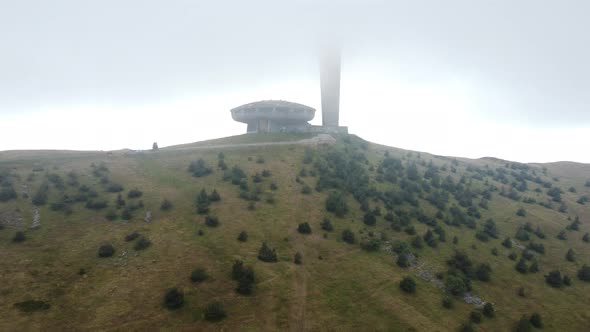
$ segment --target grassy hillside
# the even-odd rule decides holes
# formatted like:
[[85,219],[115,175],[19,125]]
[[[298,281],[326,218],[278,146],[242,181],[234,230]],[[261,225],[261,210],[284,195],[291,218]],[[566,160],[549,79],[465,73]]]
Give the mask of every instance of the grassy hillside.
[[[308,145],[304,144],[245,146],[231,144],[302,140],[309,137],[247,135],[145,152],[117,151],[113,152],[19,151],[0,153],[0,330],[289,330],[454,331],[478,316],[483,307],[463,301],[464,291],[493,305],[496,317],[469,324],[477,331],[510,331],[523,315],[540,314],[546,331],[584,331],[590,324],[590,283],[576,277],[583,264],[590,264],[590,243],[582,239],[590,230],[590,186],[590,165],[570,163],[520,164],[489,158],[474,160],[448,158],[371,144],[353,136],[338,136],[336,144]],[[232,279],[232,266],[237,259],[253,269],[254,281],[249,295],[237,293],[238,282]],[[165,292],[174,287],[185,295],[181,308],[169,309],[164,306]],[[571,279],[571,286],[551,287],[543,277],[556,269]],[[207,305],[221,302],[227,317],[215,322],[204,319]],[[277,262],[265,262],[257,258],[263,242],[276,251]],[[409,276],[417,283],[414,294],[400,290],[400,280]],[[190,272],[199,267],[209,276],[204,282],[192,282]],[[126,236],[136,232],[151,245],[137,251],[138,238],[127,242]],[[110,244],[116,249],[112,257],[98,257],[99,246]],[[347,229],[355,235],[354,243],[344,242],[342,234]],[[312,234],[299,233],[298,224],[308,222]],[[399,256],[410,259],[409,268],[397,266]],[[204,220],[215,216],[220,224],[211,228]],[[441,301],[447,296],[453,308],[444,308]],[[236,239],[242,230],[248,234],[246,242]],[[220,196],[219,202],[210,200],[214,189]],[[573,262],[565,259],[569,248],[573,250]],[[527,273],[520,273],[514,267],[525,264]],[[302,256],[301,264],[293,263],[296,252]],[[24,236],[24,241],[14,241],[19,230]],[[164,199],[172,206],[162,210]],[[539,272],[529,271],[536,263]],[[457,295],[448,292],[452,285]]]

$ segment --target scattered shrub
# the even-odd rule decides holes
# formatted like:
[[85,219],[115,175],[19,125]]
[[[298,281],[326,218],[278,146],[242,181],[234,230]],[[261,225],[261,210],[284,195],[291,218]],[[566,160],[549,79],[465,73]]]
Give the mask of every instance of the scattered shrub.
[[547,275],[545,275],[545,279],[546,283],[555,288],[560,288],[563,284],[563,279],[559,270],[553,270]]
[[177,309],[183,306],[184,302],[184,295],[182,291],[177,289],[178,288],[171,288],[166,291],[164,298],[164,303],[165,307],[171,310]]
[[302,254],[301,256],[300,252],[296,252],[296,254],[294,256],[294,263],[298,265],[302,264]]
[[122,211],[121,216],[121,218],[124,220],[131,220],[133,216],[130,208],[126,208]]
[[311,234],[312,231],[310,226],[309,223],[305,222],[304,223],[300,223],[298,226],[297,231],[302,234]]
[[369,238],[371,239],[366,239],[362,241],[360,245],[363,250],[371,252],[378,251],[381,245],[381,241],[379,239],[375,238]]
[[442,305],[444,308],[451,309],[454,307],[454,303],[452,298],[448,296],[444,296],[442,300]]
[[115,210],[109,210],[105,216],[106,219],[110,221],[113,221],[117,219],[118,217],[118,215]]
[[489,318],[493,318],[495,315],[495,309],[493,305],[490,303],[488,302],[484,305],[483,310],[483,315],[484,315]]
[[86,208],[94,210],[100,210],[105,208],[109,205],[108,204],[106,201],[102,200],[90,200],[85,204]]
[[347,243],[350,244],[354,244],[355,242],[355,234],[349,229],[345,229],[342,233],[342,240]]
[[113,193],[122,192],[124,189],[122,185],[117,183],[111,183],[106,187],[106,191],[109,192]]
[[137,189],[131,189],[127,194],[127,198],[138,198],[142,196],[143,194],[144,193]]
[[405,277],[400,281],[399,288],[408,293],[415,293],[416,289],[416,284],[413,278],[409,277]]
[[539,313],[536,312],[531,315],[530,320],[529,320],[533,327],[541,329],[543,328],[543,324],[542,319]]
[[237,281],[238,285],[235,291],[243,295],[248,295],[252,293],[252,291],[255,279],[254,276],[254,272],[252,268],[247,266],[244,266],[242,261],[236,260],[232,267],[232,279]]
[[333,227],[330,220],[328,218],[324,218],[320,225],[322,230],[328,231],[329,232],[333,231]]
[[205,190],[206,189],[202,189],[197,196],[195,202],[197,209],[197,213],[200,214],[205,214],[209,212],[209,207],[210,203],[209,198]]
[[490,281],[491,277],[490,275],[492,271],[492,270],[489,264],[485,263],[483,263],[478,266],[475,271],[475,276],[476,276],[478,280],[486,282]]
[[579,279],[583,281],[590,282],[590,266],[586,265],[583,265],[583,267],[579,269],[577,275]]
[[141,235],[138,232],[134,231],[134,232],[129,234],[125,236],[124,240],[127,242],[129,242],[133,241],[139,237]]
[[172,209],[173,207],[173,206],[172,202],[167,199],[164,199],[161,204],[160,209],[163,211],[168,211]]
[[408,258],[408,255],[404,253],[400,254],[399,253],[396,263],[397,265],[402,268],[406,268],[410,266],[410,262]]
[[219,222],[218,217],[209,215],[208,215],[206,216],[205,217],[205,224],[209,227],[218,227],[220,223]]
[[205,307],[203,311],[205,320],[212,322],[215,322],[223,320],[227,315],[223,306],[220,302],[212,302]]
[[447,277],[446,284],[446,288],[451,294],[456,296],[463,295],[467,290],[467,286],[462,278],[454,275],[450,275]]
[[248,238],[248,235],[246,231],[241,231],[238,236],[237,239],[238,241],[243,242],[247,242]]
[[104,244],[100,246],[98,250],[98,257],[104,258],[114,256],[112,255],[116,252],[115,251],[114,247],[110,244]]
[[188,168],[188,171],[195,177],[202,177],[208,175],[212,173],[212,169],[208,167],[203,159],[198,159],[198,160],[191,162]]
[[375,226],[376,222],[376,217],[372,212],[368,212],[364,214],[363,220],[364,224],[368,226]]
[[305,184],[302,188],[301,193],[304,194],[310,194],[312,193],[312,189],[309,185]]
[[567,251],[565,258],[566,256],[566,260],[571,262],[575,262],[576,258],[575,253],[571,248]]
[[43,301],[37,300],[26,300],[28,301],[19,302],[14,304],[14,308],[15,307],[22,312],[29,313],[50,309],[51,305]]
[[472,311],[470,314],[470,320],[474,323],[478,324],[481,323],[482,319],[482,314],[478,311]]
[[134,249],[139,251],[140,250],[144,250],[148,248],[151,244],[151,241],[148,239],[142,236],[137,240],[137,241],[134,246]]
[[533,329],[529,320],[526,316],[522,316],[522,317],[517,323],[515,326],[514,331],[517,332],[529,332]]
[[338,217],[342,217],[348,213],[348,207],[343,193],[339,191],[332,191],[329,195],[326,201],[326,207],[327,211],[332,212]]
[[216,202],[221,200],[221,198],[219,194],[216,190],[217,189],[213,189],[212,193],[209,196],[209,201],[212,202]]
[[191,276],[190,278],[192,282],[200,283],[208,279],[209,276],[208,275],[205,269],[201,267],[197,267],[192,271]]
[[263,242],[258,254],[258,259],[264,262],[276,262],[278,261],[276,251],[267,246],[266,242]]
[[24,232],[21,231],[17,231],[13,237],[12,240],[13,242],[18,243],[24,242],[26,240],[26,236]]

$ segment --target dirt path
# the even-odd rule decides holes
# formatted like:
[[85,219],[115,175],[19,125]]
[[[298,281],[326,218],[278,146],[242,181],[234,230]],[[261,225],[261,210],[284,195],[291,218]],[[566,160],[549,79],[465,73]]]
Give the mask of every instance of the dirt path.
[[328,134],[320,134],[311,138],[294,141],[271,142],[249,143],[227,144],[208,145],[188,147],[182,147],[166,149],[167,148],[162,149],[165,151],[192,150],[219,149],[227,148],[244,147],[272,146],[277,145],[309,145],[328,144],[332,144],[336,142],[335,138]]

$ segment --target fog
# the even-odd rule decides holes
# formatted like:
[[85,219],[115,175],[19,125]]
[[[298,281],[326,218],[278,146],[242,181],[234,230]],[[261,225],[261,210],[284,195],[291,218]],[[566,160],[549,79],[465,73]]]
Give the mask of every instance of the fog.
[[388,1],[210,1],[110,1],[91,2],[61,1],[4,1],[0,3],[0,149],[150,149],[152,141],[164,146],[245,133],[245,125],[233,121],[228,110],[245,103],[266,99],[283,99],[308,105],[317,109],[315,125],[321,121],[317,51],[324,43],[338,44],[342,50],[342,68],[340,122],[352,133],[371,141],[412,150],[473,158],[490,156],[526,162],[567,160],[590,162],[586,147],[590,129],[590,64],[588,3],[583,1],[542,2],[536,1],[417,1],[399,3]]

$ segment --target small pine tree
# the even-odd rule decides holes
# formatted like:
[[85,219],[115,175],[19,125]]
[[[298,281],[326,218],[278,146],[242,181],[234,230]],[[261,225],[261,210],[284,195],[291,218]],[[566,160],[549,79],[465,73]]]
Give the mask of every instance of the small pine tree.
[[489,318],[493,318],[495,315],[495,309],[493,305],[490,303],[488,302],[484,305],[483,310],[483,315],[484,315]]
[[475,272],[475,274],[478,280],[486,282],[490,281],[491,277],[490,275],[492,271],[491,267],[490,265],[486,263],[481,263],[477,268]]
[[324,218],[320,225],[321,225],[322,230],[328,231],[329,232],[333,231],[333,227],[330,220],[328,218]]
[[368,226],[375,226],[376,224],[376,217],[372,212],[368,212],[364,214],[363,220],[364,224]]
[[543,328],[543,324],[542,319],[539,313],[536,312],[531,315],[529,322],[536,328],[542,329]]
[[214,228],[214,227],[218,227],[220,224],[218,218],[219,217],[208,215],[206,216],[205,217],[205,222],[206,226]]
[[470,319],[473,323],[477,324],[481,323],[482,319],[482,314],[478,311],[472,311],[470,314]]
[[244,266],[243,261],[239,260],[235,260],[232,266],[232,269],[231,276],[233,280],[239,280],[239,279],[242,275],[244,271]]
[[26,240],[26,236],[24,232],[21,231],[17,231],[13,237],[12,240],[13,242],[18,243],[24,242]]
[[553,270],[547,275],[545,275],[545,279],[546,283],[555,288],[560,288],[563,284],[563,279],[559,270]]
[[423,248],[423,241],[421,237],[419,236],[415,236],[417,237],[414,237],[411,243],[411,244],[414,248],[419,249]]
[[507,248],[512,248],[512,242],[510,238],[506,237],[502,243],[503,246]]
[[254,285],[255,278],[254,277],[254,272],[252,268],[248,266],[244,267],[238,279],[238,284],[236,290],[239,294],[245,295],[249,295],[252,293]]
[[296,252],[294,256],[294,263],[298,265],[301,265],[302,263],[302,256],[300,252]]
[[531,273],[537,273],[539,270],[538,263],[535,261],[530,265],[529,270],[528,272]]
[[190,278],[192,282],[199,283],[204,281],[208,279],[209,276],[208,275],[205,269],[201,267],[197,267],[192,271],[191,276]]
[[526,316],[522,316],[520,320],[516,323],[514,330],[516,332],[530,332],[532,329],[531,324],[529,320]]
[[216,202],[221,200],[221,198],[219,194],[216,190],[217,189],[213,189],[212,193],[209,196],[209,201],[212,202]]
[[171,288],[166,291],[164,298],[164,303],[165,307],[171,310],[177,309],[181,307],[184,303],[184,293],[176,288]]
[[206,189],[202,189],[196,199],[197,213],[201,214],[205,214],[209,212],[209,207],[210,203],[209,198],[205,190]]
[[565,258],[566,256],[566,260],[570,262],[575,262],[576,258],[575,253],[571,247],[567,252]]
[[304,234],[311,234],[312,231],[310,226],[308,222],[304,222],[299,224],[297,229],[299,233]]
[[584,266],[579,270],[578,271],[577,275],[579,279],[583,281],[590,282],[590,266],[586,265],[582,265]]
[[413,278],[409,277],[405,277],[400,281],[399,288],[408,293],[415,293],[416,291],[416,284]]
[[157,151],[159,148],[157,142],[154,142],[152,146],[152,150],[155,151]]
[[238,238],[237,236],[238,241],[243,242],[247,242],[248,238],[248,235],[246,231],[241,231],[238,236]]
[[223,306],[220,302],[212,302],[205,307],[203,311],[205,320],[212,322],[215,322],[223,320],[227,315]]
[[558,239],[563,240],[567,240],[567,235],[565,231],[566,230],[562,230],[557,236]]
[[351,230],[347,229],[342,232],[342,240],[347,243],[350,244],[354,244],[355,242],[355,235]]
[[525,260],[524,259],[520,259],[518,263],[516,264],[515,269],[519,272],[523,274],[526,274],[528,271],[528,267]]
[[266,242],[263,242],[261,247],[259,250],[258,259],[264,262],[276,262],[278,261],[276,251],[267,246]]
[[444,308],[451,309],[454,307],[454,303],[452,298],[448,296],[444,296],[442,300],[442,305]]
[[151,246],[151,241],[148,239],[142,236],[137,240],[137,241],[134,246],[134,249],[138,251],[140,250],[144,250]]
[[163,211],[168,211],[172,209],[173,205],[168,199],[164,199],[161,204],[160,209]]
[[590,243],[590,233],[585,233],[583,237],[582,238],[583,241],[587,243]]
[[126,242],[130,242],[133,241],[139,237],[141,235],[137,232],[135,231],[131,233],[126,235],[124,239]]
[[399,254],[396,262],[399,267],[406,268],[410,266],[410,262],[406,253],[401,253],[403,254]]
[[99,247],[98,253],[98,257],[104,258],[109,257],[110,257],[114,254],[115,250],[113,246],[110,244],[104,244]]

